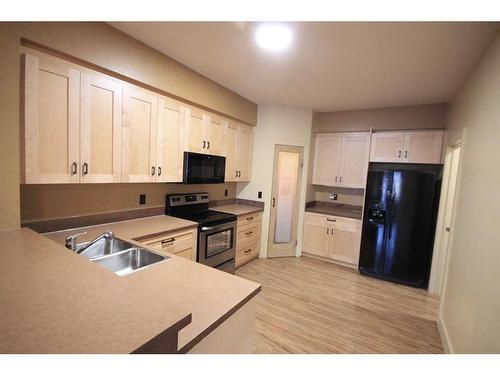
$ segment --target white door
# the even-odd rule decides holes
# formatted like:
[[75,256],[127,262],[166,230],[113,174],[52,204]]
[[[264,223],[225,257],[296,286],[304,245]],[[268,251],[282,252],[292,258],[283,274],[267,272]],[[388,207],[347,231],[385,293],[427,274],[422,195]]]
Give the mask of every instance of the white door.
[[338,185],[340,178],[340,168],[342,144],[342,137],[338,135],[324,133],[326,134],[317,134],[315,144],[313,174],[312,183],[316,185],[333,186]]
[[40,58],[30,55],[25,55],[24,88],[24,151],[23,155],[24,169],[24,182],[28,184],[43,183],[78,183],[80,179],[79,169],[80,165],[79,137],[80,121],[80,72],[71,68],[63,62],[49,57]]
[[403,151],[405,144],[405,132],[376,132],[372,134],[370,157],[370,162],[403,162],[407,161],[403,157]]
[[121,140],[122,118],[122,85],[118,82],[109,77],[95,73],[82,73],[81,90],[81,183],[106,183],[121,182]]
[[276,145],[275,150],[273,179],[273,183],[271,201],[271,212],[268,249],[268,257],[296,256],[298,220],[298,205],[300,194],[300,186],[303,162],[303,147]]

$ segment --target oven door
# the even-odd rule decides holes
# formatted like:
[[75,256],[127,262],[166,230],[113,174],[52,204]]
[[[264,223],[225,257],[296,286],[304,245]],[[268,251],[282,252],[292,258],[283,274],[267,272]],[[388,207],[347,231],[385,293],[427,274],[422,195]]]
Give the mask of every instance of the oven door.
[[225,175],[225,157],[213,155],[208,155],[189,152],[184,152],[184,162],[183,183],[190,184],[202,184],[223,183]]
[[235,258],[236,223],[235,221],[228,223],[212,226],[205,226],[201,227],[199,233],[198,256],[198,261],[203,264],[213,267],[216,267]]

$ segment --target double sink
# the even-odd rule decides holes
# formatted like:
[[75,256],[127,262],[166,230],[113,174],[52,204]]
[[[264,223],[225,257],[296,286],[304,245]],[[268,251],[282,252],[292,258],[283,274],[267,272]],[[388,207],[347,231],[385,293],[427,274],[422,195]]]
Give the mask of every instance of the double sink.
[[116,238],[112,232],[107,231],[91,242],[81,243],[76,243],[76,236],[71,236],[66,239],[66,247],[87,258],[92,262],[97,264],[111,271],[120,276],[124,276],[142,269],[144,269],[168,259],[167,256],[160,255],[126,241]]

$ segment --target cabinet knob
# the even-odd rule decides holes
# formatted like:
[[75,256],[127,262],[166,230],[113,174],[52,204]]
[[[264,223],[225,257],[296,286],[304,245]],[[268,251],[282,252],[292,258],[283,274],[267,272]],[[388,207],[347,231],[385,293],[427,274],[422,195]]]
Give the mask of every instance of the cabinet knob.
[[152,166],[152,176],[154,176],[156,172],[156,170],[154,166]]

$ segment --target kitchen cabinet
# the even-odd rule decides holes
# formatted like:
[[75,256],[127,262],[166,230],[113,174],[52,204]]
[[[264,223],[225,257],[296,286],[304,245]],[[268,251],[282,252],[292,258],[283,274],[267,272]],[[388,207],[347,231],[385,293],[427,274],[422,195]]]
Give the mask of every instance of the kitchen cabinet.
[[313,172],[313,184],[319,185],[343,187],[348,188],[364,188],[366,184],[366,177],[368,164],[370,137],[369,132],[353,132],[351,133],[321,133],[316,135],[314,159]]
[[106,76],[95,73],[82,72],[81,79],[81,183],[106,183],[121,182],[121,145],[122,113],[121,109],[122,103],[122,86],[120,82]]
[[51,183],[80,183],[79,169],[80,165],[80,72],[63,61],[48,56],[43,58],[26,54],[23,58],[24,66],[23,83],[23,95],[24,99],[22,129],[24,136],[21,155],[22,171],[21,181],[28,184]]
[[236,250],[235,262],[237,268],[245,264],[259,256],[261,225],[261,213],[257,212],[244,215],[238,216],[237,221]]
[[197,244],[197,229],[189,229],[157,236],[140,241],[155,250],[159,253],[167,255],[172,254],[194,261],[196,261]]
[[437,130],[435,131],[382,132],[376,132],[372,134],[372,140],[370,154],[370,161],[375,162],[417,163],[440,164],[444,135],[443,131]]
[[206,114],[194,108],[188,108],[186,111],[186,127],[187,131],[186,138],[186,144],[185,149],[190,152],[215,155],[223,155],[223,149],[224,123],[220,118]]
[[252,139],[253,132],[252,127],[231,122],[226,122],[224,136],[224,155],[226,158],[226,165],[225,182],[243,181],[250,181]]
[[157,164],[157,182],[182,182],[183,172],[183,160],[184,128],[184,123],[185,111],[179,102],[163,97],[159,98],[156,156]]
[[347,218],[306,212],[305,215],[304,230],[302,252],[306,255],[311,255],[352,267],[357,268],[359,257],[361,234],[361,220]]
[[158,96],[151,92],[128,85],[124,87],[123,96],[122,159],[122,178],[123,182],[154,182],[156,179],[157,168],[156,161],[156,148],[158,104]]

